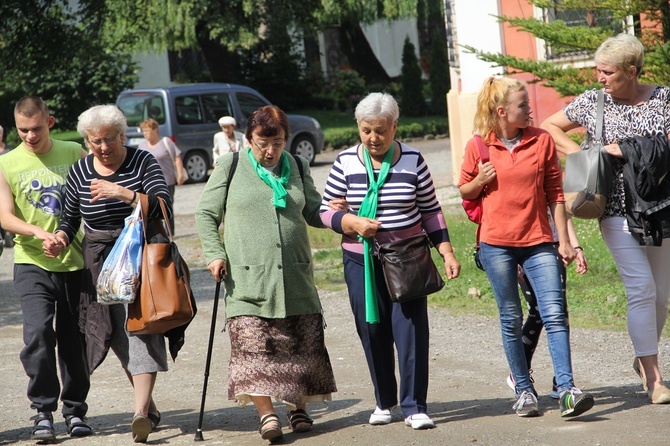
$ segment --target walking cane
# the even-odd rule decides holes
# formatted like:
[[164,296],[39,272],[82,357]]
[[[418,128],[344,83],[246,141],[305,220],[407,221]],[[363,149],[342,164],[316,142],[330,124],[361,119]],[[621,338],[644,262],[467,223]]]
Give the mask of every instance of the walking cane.
[[215,296],[213,305],[210,331],[204,378],[204,379],[198,425],[195,435],[194,441],[203,441],[202,428],[206,395],[209,375],[215,330],[216,321],[221,284],[223,280],[223,271],[220,280],[216,282]]

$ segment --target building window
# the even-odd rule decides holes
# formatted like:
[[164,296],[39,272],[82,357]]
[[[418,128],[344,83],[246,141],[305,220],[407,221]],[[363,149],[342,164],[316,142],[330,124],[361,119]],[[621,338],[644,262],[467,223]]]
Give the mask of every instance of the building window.
[[445,0],[444,2],[447,33],[447,44],[449,63],[450,67],[455,68],[460,68],[459,55],[457,45],[458,45],[455,12],[455,0]]
[[[615,20],[611,11],[601,9],[595,10],[591,10],[583,8],[575,9],[565,9],[554,7],[542,9],[542,18],[547,23],[559,20],[563,21],[567,26],[601,27],[607,25],[612,28],[614,34],[618,34],[624,31],[624,23],[619,20]],[[588,51],[582,50],[576,50],[572,47],[562,46],[545,42],[544,47],[546,60],[551,60],[580,57],[589,57],[592,55]],[[552,4],[559,6],[562,0],[554,0]]]

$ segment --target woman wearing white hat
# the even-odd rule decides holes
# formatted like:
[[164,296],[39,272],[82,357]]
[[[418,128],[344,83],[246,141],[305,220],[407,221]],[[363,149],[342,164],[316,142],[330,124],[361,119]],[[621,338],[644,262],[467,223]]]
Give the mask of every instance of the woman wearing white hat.
[[213,147],[212,152],[214,164],[221,155],[230,152],[238,152],[244,145],[244,134],[240,132],[235,131],[236,122],[234,118],[230,116],[224,116],[219,119],[218,124],[222,127],[222,132],[215,133],[213,140]]

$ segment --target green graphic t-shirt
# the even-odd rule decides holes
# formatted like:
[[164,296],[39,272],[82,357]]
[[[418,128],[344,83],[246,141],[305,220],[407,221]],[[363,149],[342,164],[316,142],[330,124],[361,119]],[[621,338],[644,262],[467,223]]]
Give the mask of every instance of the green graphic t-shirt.
[[[54,232],[58,226],[63,209],[67,176],[71,166],[81,158],[82,147],[78,143],[53,140],[52,148],[47,154],[35,154],[26,149],[23,144],[0,158],[0,168],[14,196],[15,215],[23,221],[40,227],[49,232]],[[18,264],[31,264],[36,265],[47,271],[58,272],[76,271],[83,268],[83,258],[81,252],[81,244],[83,235],[80,231],[74,241],[56,258],[49,258],[44,255],[42,241],[34,237],[19,235],[15,236],[14,262]]]

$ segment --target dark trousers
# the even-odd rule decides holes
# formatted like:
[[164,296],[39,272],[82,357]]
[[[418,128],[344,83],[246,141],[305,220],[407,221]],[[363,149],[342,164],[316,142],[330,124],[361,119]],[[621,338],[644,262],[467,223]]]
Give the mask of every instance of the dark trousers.
[[[31,402],[31,407],[39,412],[53,412],[57,410],[59,396],[63,403],[62,411],[64,416],[73,415],[83,417],[87,411],[86,398],[90,387],[89,374],[86,360],[83,336],[79,331],[77,310],[81,277],[80,271],[61,273],[46,271],[36,265],[16,264],[14,268],[14,284],[16,292],[20,296],[23,319],[23,337],[25,346],[19,355],[25,371],[29,378],[27,394]],[[57,361],[60,370],[62,385],[62,393],[56,368]]]
[[426,403],[429,377],[428,363],[429,341],[429,330],[426,298],[419,298],[403,304],[391,302],[385,286],[380,264],[375,260],[375,267],[380,323],[371,325],[365,321],[364,265],[345,252],[344,259],[344,274],[348,289],[351,307],[353,312],[358,334],[364,350],[375,392],[377,406],[383,409],[388,409],[398,404],[398,390],[395,372],[394,344],[397,349],[400,381],[400,406],[405,417],[418,413],[426,413],[427,409]]

